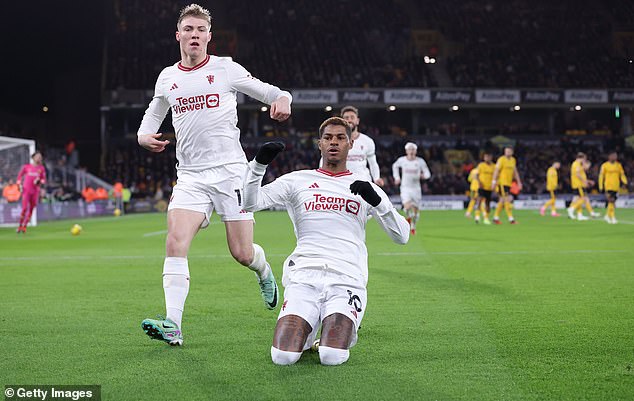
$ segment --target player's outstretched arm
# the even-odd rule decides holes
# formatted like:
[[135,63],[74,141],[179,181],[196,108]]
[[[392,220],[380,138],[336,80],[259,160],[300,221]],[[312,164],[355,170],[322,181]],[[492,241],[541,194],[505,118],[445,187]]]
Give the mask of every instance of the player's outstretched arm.
[[271,106],[270,111],[271,118],[280,121],[286,120],[291,114],[292,95],[288,91],[283,91],[279,88],[273,85],[261,81],[250,74],[244,67],[237,63],[232,62],[227,65],[227,70],[232,88]]
[[279,96],[275,101],[271,103],[270,114],[271,119],[282,122],[286,120],[290,117],[291,113],[291,107],[290,103],[291,103],[289,98],[285,96]]
[[290,191],[289,183],[283,177],[273,182],[262,187],[261,183],[267,167],[284,148],[284,144],[280,142],[267,142],[258,151],[255,158],[249,163],[244,190],[244,202],[243,206],[245,211],[256,211],[269,208],[275,205],[284,205]]
[[350,185],[351,192],[360,196],[373,207],[371,214],[374,216],[381,227],[390,237],[395,243],[404,244],[408,243],[410,232],[410,226],[406,219],[398,213],[383,190],[374,184],[364,181],[355,181]]
[[392,168],[393,176],[395,185],[399,186],[401,181],[400,176],[400,170],[399,172],[400,164],[400,159],[393,163]]
[[255,157],[255,161],[261,164],[266,165],[270,164],[275,158],[281,152],[285,149],[284,143],[280,142],[267,142],[261,146],[257,153]]
[[138,135],[137,138],[139,145],[148,150],[152,152],[162,152],[165,148],[170,142],[167,140],[162,141],[158,139],[162,136],[161,132],[156,134],[150,134]]
[[427,180],[431,178],[431,172],[425,160],[421,158],[418,159],[420,159],[421,167],[421,177],[423,180]]
[[604,165],[602,165],[600,169],[600,171],[598,181],[598,186],[599,192],[603,192],[604,177]]
[[368,167],[369,165],[370,174],[372,178],[374,183],[380,186],[384,186],[384,181],[380,176],[380,169],[378,164],[377,159],[375,154],[373,154],[367,157],[367,159]]

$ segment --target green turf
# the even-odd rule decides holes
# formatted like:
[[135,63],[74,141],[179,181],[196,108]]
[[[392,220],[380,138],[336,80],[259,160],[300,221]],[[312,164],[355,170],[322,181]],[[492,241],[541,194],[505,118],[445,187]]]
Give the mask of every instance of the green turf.
[[[184,321],[185,347],[175,349],[145,337],[139,321],[163,312],[162,271],[165,215],[155,214],[78,221],[85,229],[79,237],[70,236],[71,221],[45,223],[18,237],[12,229],[0,229],[0,384],[101,384],[105,400],[418,400],[634,400],[634,210],[618,210],[620,225],[609,225],[601,220],[581,222],[542,217],[531,211],[517,211],[520,225],[477,226],[457,212],[424,212],[417,235],[405,246],[393,245],[373,220],[369,224],[367,240],[370,258],[369,302],[357,346],[353,348],[349,362],[340,367],[321,367],[316,354],[305,354],[295,367],[275,367],[270,361],[269,350],[277,312],[264,310],[254,275],[228,257],[223,228],[217,221],[195,239],[190,255],[191,285]],[[264,247],[277,275],[281,277],[281,263],[295,245],[290,221],[285,213],[258,213],[255,240]]]

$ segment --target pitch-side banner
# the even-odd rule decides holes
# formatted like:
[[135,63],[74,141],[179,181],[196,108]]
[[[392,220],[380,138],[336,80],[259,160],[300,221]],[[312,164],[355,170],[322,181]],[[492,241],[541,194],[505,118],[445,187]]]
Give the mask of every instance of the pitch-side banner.
[[423,89],[391,89],[389,90],[385,90],[384,95],[384,102],[387,104],[427,104],[431,102],[431,91]]
[[470,103],[474,101],[474,94],[472,90],[432,90],[432,102],[436,103],[459,104]]
[[522,103],[538,104],[559,103],[563,103],[563,91],[559,90],[523,90],[521,98]]
[[380,90],[340,90],[339,93],[339,98],[342,103],[379,103],[383,102],[384,91]]
[[566,103],[608,103],[608,91],[599,89],[595,90],[586,90],[575,89],[571,90],[566,90],[564,93]]
[[520,90],[491,89],[477,89],[475,92],[476,103],[519,103],[521,98],[520,94]]
[[338,103],[338,94],[336,90],[293,90],[292,93],[293,99],[293,103],[300,104],[307,104],[330,105]]
[[[540,199],[532,200],[528,199],[526,200],[515,200],[513,203],[513,207],[516,209],[540,209],[544,204],[546,200],[544,199]],[[556,208],[561,209],[565,208],[565,200],[561,199],[557,199],[555,204]]]
[[634,103],[634,90],[613,90],[615,91],[610,91],[610,101],[613,103]]

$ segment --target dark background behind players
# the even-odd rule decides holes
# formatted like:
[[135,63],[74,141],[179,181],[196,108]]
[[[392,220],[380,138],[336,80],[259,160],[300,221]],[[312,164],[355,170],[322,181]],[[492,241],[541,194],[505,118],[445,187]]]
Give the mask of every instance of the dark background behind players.
[[[489,1],[480,4],[460,1],[334,1],[315,2],[286,0],[274,3],[241,1],[213,3],[216,53],[232,54],[247,67],[258,71],[259,76],[288,87],[544,87],[633,88],[634,72],[630,60],[634,54],[627,32],[633,32],[634,4],[617,0],[545,2]],[[35,138],[54,157],[68,140],[75,137],[81,156],[79,164],[111,181],[125,174],[127,184],[152,194],[159,186],[167,191],[173,178],[173,156],[150,160],[138,150],[131,153],[122,126],[115,126],[105,158],[113,163],[100,166],[100,105],[104,90],[150,89],[160,67],[176,60],[169,37],[174,28],[170,15],[189,1],[100,0],[85,4],[66,0],[58,1],[11,2],[3,6],[4,19],[0,44],[8,57],[4,65],[3,95],[0,99],[0,135]],[[465,185],[464,175],[469,166],[448,169],[444,151],[451,148],[467,148],[475,160],[487,140],[471,141],[476,136],[554,133],[560,149],[551,149],[556,156],[575,152],[578,148],[595,153],[596,166],[610,147],[625,150],[613,110],[584,110],[576,114],[558,110],[553,127],[546,126],[541,115],[518,118],[505,110],[452,113],[426,111],[420,127],[412,125],[407,111],[363,110],[363,130],[375,138],[384,137],[377,152],[381,167],[393,161],[392,149],[403,145],[400,137],[416,134],[454,138],[446,144],[432,145],[424,156],[437,161],[435,177],[427,184],[427,193],[462,193]],[[307,152],[289,161],[289,169],[313,165],[310,145],[302,135],[313,120],[324,119],[324,111],[302,111],[291,125],[262,127],[253,133],[245,122],[243,128],[244,136],[287,135]],[[411,49],[415,44],[412,34],[420,29],[436,30],[443,35],[444,47],[455,46],[463,49],[443,58],[440,45],[426,48],[425,53],[437,56],[446,75],[437,75],[436,66],[425,64],[421,55]],[[523,153],[521,142],[517,154],[523,174],[528,175],[526,192],[539,192],[546,158],[527,144]],[[560,136],[566,132],[579,129],[610,134],[597,145]],[[628,175],[632,175],[631,156],[622,157]],[[229,27],[227,21],[240,21]],[[280,34],[270,26],[279,26]]]

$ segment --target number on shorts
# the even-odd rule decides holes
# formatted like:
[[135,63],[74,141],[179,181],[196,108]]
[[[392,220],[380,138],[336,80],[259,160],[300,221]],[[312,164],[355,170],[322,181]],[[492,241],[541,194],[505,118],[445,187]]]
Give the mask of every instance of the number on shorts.
[[358,295],[354,295],[351,290],[347,290],[347,292],[349,296],[349,300],[348,304],[354,307],[357,312],[361,312],[362,310],[362,303],[360,298]]
[[241,206],[242,201],[241,198],[241,193],[239,189],[236,189],[235,191],[237,196],[238,204],[238,206]]

